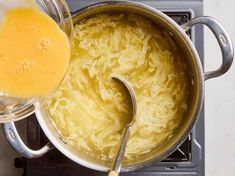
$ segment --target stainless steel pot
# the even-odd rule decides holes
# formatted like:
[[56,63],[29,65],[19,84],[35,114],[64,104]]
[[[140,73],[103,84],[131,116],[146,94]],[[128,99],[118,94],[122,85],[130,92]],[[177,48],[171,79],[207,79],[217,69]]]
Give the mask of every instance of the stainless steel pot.
[[[171,34],[172,37],[178,45],[184,54],[187,61],[190,67],[192,76],[193,86],[191,93],[191,105],[187,117],[178,130],[171,139],[155,150],[147,154],[141,158],[131,162],[127,162],[123,164],[122,171],[129,171],[146,165],[154,161],[159,161],[173,152],[187,137],[196,121],[202,105],[204,96],[204,81],[208,79],[222,75],[230,68],[233,60],[234,54],[232,42],[230,37],[224,28],[214,19],[210,17],[197,17],[180,26],[167,16],[160,11],[142,4],[134,2],[115,1],[113,2],[109,1],[96,4],[84,8],[78,11],[73,17],[74,24],[75,24],[82,19],[89,17],[98,13],[118,11],[121,12],[130,12],[142,15],[149,18]],[[55,146],[59,150],[69,158],[78,163],[89,168],[102,171],[108,171],[108,163],[98,160],[92,158],[83,153],[79,152],[61,138],[49,119],[47,111],[43,106],[36,113],[37,118],[44,132],[51,142],[46,145],[41,149],[36,151],[30,149],[26,146],[24,144],[20,138],[16,129],[14,123],[8,123],[3,125],[5,135],[8,141],[13,148],[22,155],[29,158],[39,157],[43,155]],[[209,72],[203,72],[198,54],[193,44],[185,32],[198,24],[203,24],[210,28],[218,42],[222,53],[222,64],[219,69]]]

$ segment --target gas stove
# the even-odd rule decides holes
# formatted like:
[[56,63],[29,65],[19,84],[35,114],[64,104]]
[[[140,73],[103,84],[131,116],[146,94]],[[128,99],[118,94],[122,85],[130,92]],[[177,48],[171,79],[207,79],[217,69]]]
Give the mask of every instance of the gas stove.
[[[160,162],[156,162],[148,166],[135,171],[120,174],[123,176],[129,176],[133,175],[138,176],[205,176],[204,161],[204,109],[203,107],[199,118],[190,135],[180,147],[172,154]],[[40,158],[36,159],[16,158],[15,161],[15,166],[19,168],[24,168],[24,176],[98,176],[105,176],[107,173],[98,172],[81,166],[67,158],[57,150],[55,149]],[[137,1],[151,6],[160,10],[177,22],[178,24],[182,24],[188,21],[194,17],[202,15],[202,0],[149,0],[139,0]],[[34,149],[42,147],[48,140],[39,125],[34,115],[27,119],[27,138],[28,146]],[[191,30],[187,33],[195,45],[201,59],[203,65],[203,31],[202,27],[197,27]],[[67,0],[70,10],[72,14],[82,7],[98,2],[93,0]]]

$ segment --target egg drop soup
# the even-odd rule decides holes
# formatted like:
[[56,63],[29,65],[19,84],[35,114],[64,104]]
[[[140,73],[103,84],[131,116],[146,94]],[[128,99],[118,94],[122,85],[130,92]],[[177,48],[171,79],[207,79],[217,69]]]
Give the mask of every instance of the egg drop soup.
[[138,104],[138,115],[132,129],[125,154],[125,160],[133,160],[155,149],[172,136],[179,125],[184,118],[188,111],[190,84],[190,80],[187,74],[189,69],[184,57],[181,51],[169,34],[156,24],[144,17],[133,14],[126,14],[100,14],[83,20],[76,24],[75,29],[75,43],[71,66],[65,79],[55,96],[48,101],[46,105],[52,122],[66,142],[74,146],[77,150],[82,151],[96,158],[109,161],[113,158],[122,132],[131,113],[131,106],[128,104],[126,95],[123,89],[110,78],[113,74],[118,75],[128,80],[136,92]]

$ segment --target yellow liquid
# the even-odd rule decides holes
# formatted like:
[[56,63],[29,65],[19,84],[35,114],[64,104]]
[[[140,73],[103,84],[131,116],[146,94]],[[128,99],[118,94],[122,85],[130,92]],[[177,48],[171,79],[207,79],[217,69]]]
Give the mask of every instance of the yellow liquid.
[[54,90],[60,83],[68,67],[70,58],[70,48],[68,39],[66,35],[51,18],[42,12],[36,9],[26,8],[18,8],[7,11],[0,26],[0,92],[3,91],[7,93],[7,95],[17,97],[23,97],[23,98],[35,96],[43,96]]

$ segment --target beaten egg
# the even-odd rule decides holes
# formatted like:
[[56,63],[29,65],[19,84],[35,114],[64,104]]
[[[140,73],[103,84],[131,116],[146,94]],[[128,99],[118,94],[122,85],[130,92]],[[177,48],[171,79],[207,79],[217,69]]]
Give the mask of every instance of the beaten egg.
[[70,47],[68,39],[66,35],[52,19],[33,5],[36,2],[27,0],[11,0],[9,1],[0,1],[0,12],[1,17],[0,22],[0,92],[4,92],[8,96],[23,98],[46,95],[57,87],[63,78],[67,70],[70,59]]

